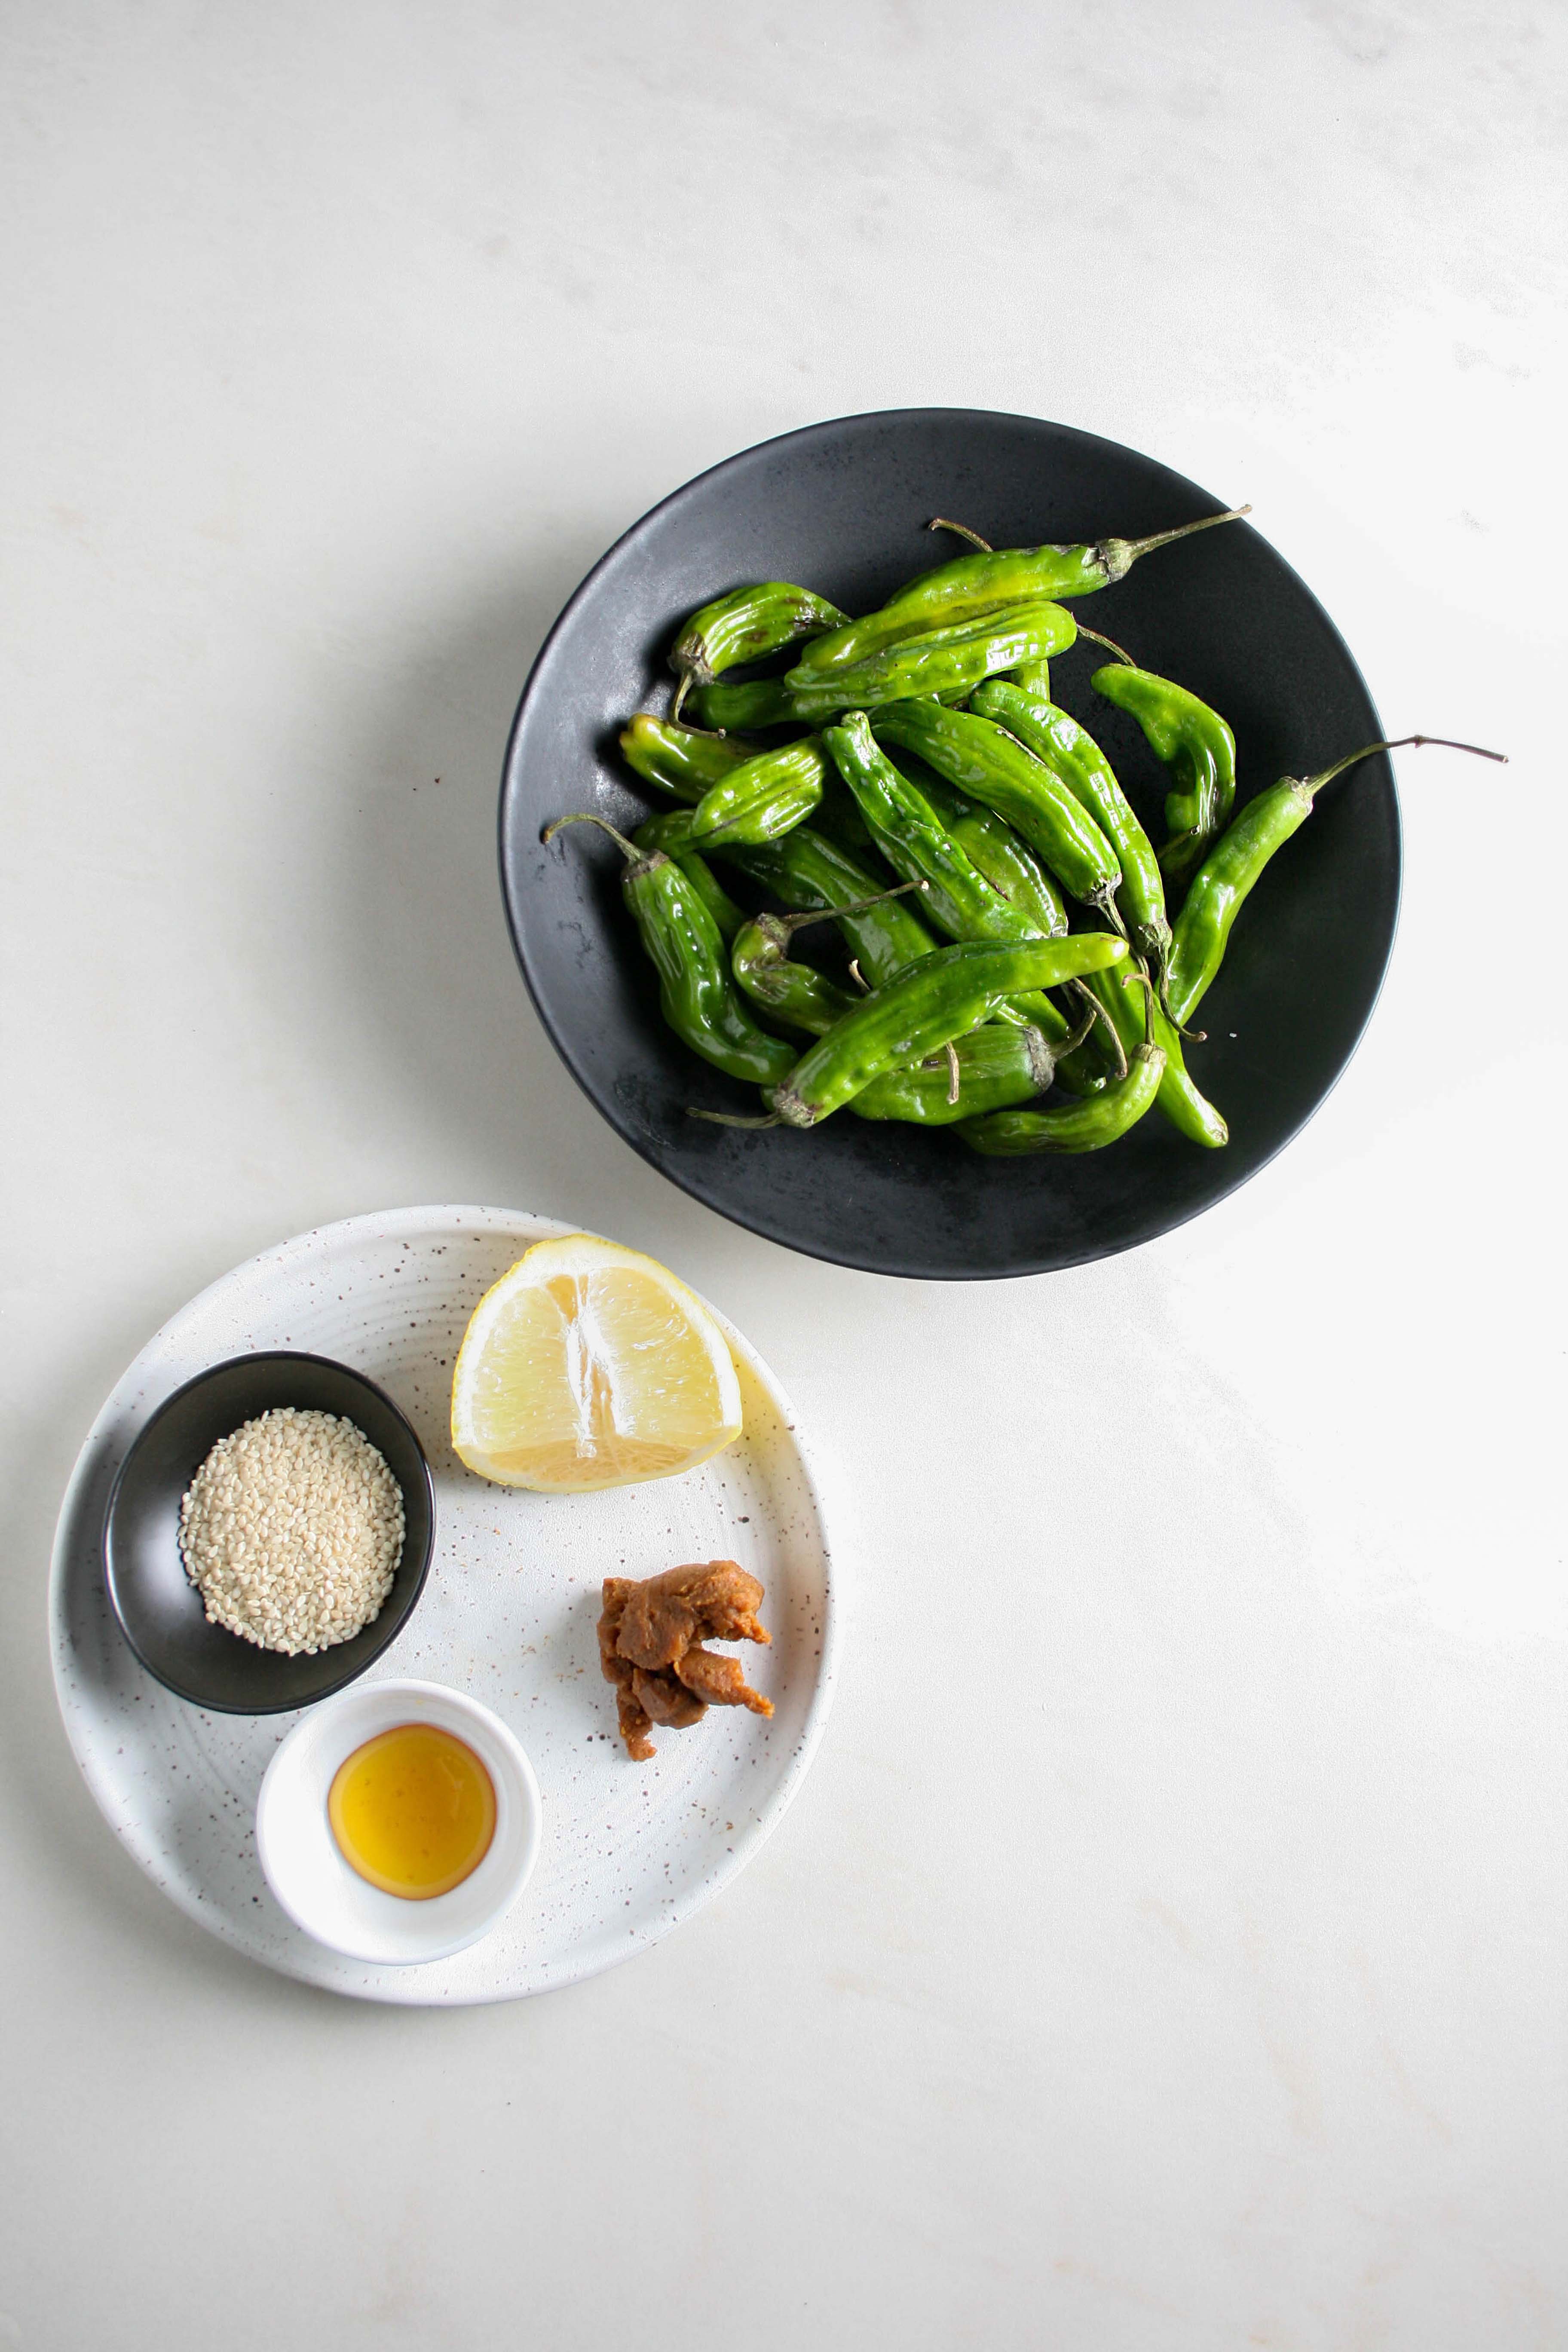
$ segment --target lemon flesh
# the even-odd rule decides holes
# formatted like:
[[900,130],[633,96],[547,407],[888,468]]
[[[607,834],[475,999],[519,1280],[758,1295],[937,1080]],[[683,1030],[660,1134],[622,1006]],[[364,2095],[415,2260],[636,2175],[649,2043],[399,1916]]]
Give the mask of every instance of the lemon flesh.
[[468,1468],[496,1483],[543,1492],[579,1492],[674,1475],[701,1463],[741,1433],[742,1412],[738,1378],[724,1336],[703,1304],[657,1261],[594,1236],[578,1234],[536,1244],[484,1295],[470,1321],[455,1367],[452,1400],[452,1445]]

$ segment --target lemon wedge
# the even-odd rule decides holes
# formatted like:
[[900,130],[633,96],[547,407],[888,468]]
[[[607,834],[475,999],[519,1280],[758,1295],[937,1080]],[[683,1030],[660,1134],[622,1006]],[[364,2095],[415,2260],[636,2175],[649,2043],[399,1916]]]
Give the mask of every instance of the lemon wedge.
[[742,1425],[739,1381],[725,1339],[704,1305],[666,1268],[648,1257],[586,1234],[537,1243],[485,1294],[470,1319],[454,1370],[451,1424],[453,1447],[467,1467],[494,1483],[547,1493],[582,1492],[673,1475],[692,1468],[737,1438]]

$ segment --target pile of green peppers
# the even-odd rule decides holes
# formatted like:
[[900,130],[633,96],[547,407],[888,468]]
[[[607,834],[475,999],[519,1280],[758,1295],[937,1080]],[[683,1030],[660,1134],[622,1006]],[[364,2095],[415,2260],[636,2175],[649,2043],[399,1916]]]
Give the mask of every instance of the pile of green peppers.
[[[913,579],[876,612],[853,619],[809,590],[784,581],[735,589],[689,617],[669,656],[679,682],[670,719],[639,712],[619,739],[629,767],[667,803],[630,839],[589,813],[556,821],[602,825],[622,850],[624,899],[657,975],[664,1018],[693,1053],[762,1092],[760,1113],[693,1112],[728,1126],[813,1128],[841,1108],[869,1120],[952,1127],[986,1156],[1090,1152],[1119,1139],[1155,1107],[1182,1139],[1210,1150],[1227,1144],[1227,1124],[1188,1072],[1184,1047],[1203,1038],[1187,1025],[1219,968],[1236,916],[1273,856],[1303,823],[1323,784],[1385,744],[1364,746],[1310,779],[1285,778],[1235,810],[1236,741],[1225,719],[1183,685],[1141,667],[1112,640],[1080,626],[1065,603],[1115,583],[1141,555],[1247,511],[1244,507],[1146,538],[996,551],[955,523],[975,550]],[[1114,655],[1089,681],[1100,698],[1131,715],[1168,776],[1164,840],[1156,850],[1099,742],[1053,698],[1051,665],[1083,635]],[[796,934],[828,922],[849,952],[837,977],[796,954]],[[725,673],[773,657],[775,673],[734,682]]]

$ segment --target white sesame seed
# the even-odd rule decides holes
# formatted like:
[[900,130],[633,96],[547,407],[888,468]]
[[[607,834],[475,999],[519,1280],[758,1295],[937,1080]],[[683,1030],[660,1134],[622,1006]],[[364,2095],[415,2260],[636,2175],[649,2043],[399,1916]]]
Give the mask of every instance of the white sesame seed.
[[283,1407],[255,1418],[213,1446],[182,1500],[179,1543],[187,1573],[203,1596],[207,1619],[265,1648],[290,1654],[311,1654],[349,1639],[375,1619],[390,1591],[405,1539],[402,1491],[379,1451],[347,1417]]

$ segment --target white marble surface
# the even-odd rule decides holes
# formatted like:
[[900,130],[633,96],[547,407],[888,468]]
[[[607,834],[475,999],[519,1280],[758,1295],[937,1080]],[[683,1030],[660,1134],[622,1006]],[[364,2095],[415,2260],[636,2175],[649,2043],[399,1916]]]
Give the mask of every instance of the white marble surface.
[[[798,5],[788,11],[419,0],[21,5],[0,17],[4,265],[5,1189],[6,1573],[0,1580],[0,1944],[6,2054],[0,2148],[0,2346],[38,2352],[575,2347],[1072,2347],[1072,2352],[1472,2352],[1559,2347],[1566,2339],[1563,1549],[1554,1449],[1562,1433],[1561,926],[1564,174],[1568,16],[1530,0]],[[491,850],[500,746],[530,653],[586,563],[653,499],[732,448],[823,415],[926,401],[1028,409],[1131,441],[1257,511],[1342,625],[1390,721],[1504,743],[1508,771],[1406,763],[1407,895],[1393,974],[1365,1048],[1310,1132],[1236,1200],[1167,1241],[1098,1268],[1000,1287],[915,1287],[793,1259],[685,1201],[599,1125],[532,1021],[501,929]],[[96,1407],[150,1331],[202,1284],[270,1240],[365,1207],[458,1197],[561,1214],[657,1252],[719,1302],[774,1365],[827,1454],[852,1597],[836,1717],[807,1787],[764,1855],[710,1910],[637,1962],[569,1993],[461,2015],[370,2010],[250,1967],[176,1913],[121,1854],[73,1771],[47,1675],[43,1577],[60,1489]]]

